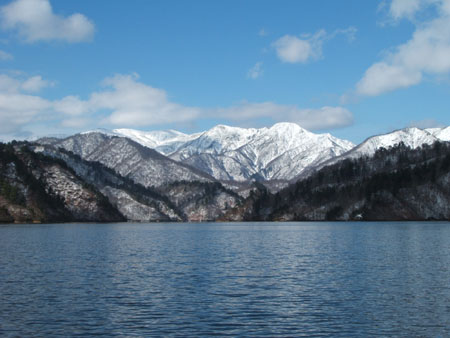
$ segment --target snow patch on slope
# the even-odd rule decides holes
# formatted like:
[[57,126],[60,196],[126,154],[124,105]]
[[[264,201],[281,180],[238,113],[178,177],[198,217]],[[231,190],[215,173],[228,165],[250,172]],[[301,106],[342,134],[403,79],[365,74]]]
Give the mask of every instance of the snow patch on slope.
[[427,131],[438,139],[442,141],[446,141],[446,142],[450,141],[450,125],[449,127],[441,128],[432,128],[424,129]]

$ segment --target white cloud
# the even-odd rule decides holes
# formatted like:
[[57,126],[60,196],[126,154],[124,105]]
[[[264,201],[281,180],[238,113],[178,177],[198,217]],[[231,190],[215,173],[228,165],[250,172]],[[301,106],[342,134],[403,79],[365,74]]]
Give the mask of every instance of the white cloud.
[[26,80],[21,84],[21,88],[26,91],[29,92],[38,92],[42,89],[52,85],[54,84],[44,79],[43,80],[41,76],[34,76]]
[[92,126],[94,122],[92,119],[85,117],[87,118],[79,117],[70,117],[70,118],[62,120],[61,125],[62,127],[69,128],[82,128],[86,126],[91,125]]
[[[381,61],[374,64],[367,69],[363,77],[356,85],[356,93],[361,96],[373,96],[398,89],[408,87],[420,83],[425,75],[440,75],[447,74],[450,70],[450,0],[443,0],[439,1],[426,1],[437,6],[438,16],[431,20],[418,25],[411,39],[405,43],[396,47],[393,52],[388,53],[386,57]],[[390,4],[399,3],[404,7],[399,6],[392,14],[395,18],[405,17],[409,17],[415,13],[416,7],[410,10],[405,2],[394,2]],[[415,0],[412,4],[416,4]]]
[[85,111],[96,111],[106,109],[112,111],[104,121],[117,126],[145,126],[172,123],[188,122],[203,118],[222,118],[237,121],[243,121],[267,117],[279,121],[290,121],[295,122],[308,129],[321,129],[342,127],[351,124],[353,120],[352,113],[343,107],[325,107],[318,109],[301,109],[293,105],[279,105],[271,102],[255,103],[244,102],[238,105],[226,108],[218,108],[212,109],[189,107],[174,103],[169,100],[165,91],[149,86],[137,81],[137,75],[117,75],[104,81],[104,85],[109,89],[92,94],[87,104]]
[[263,62],[258,62],[248,71],[247,76],[248,78],[255,79],[263,75],[263,70],[262,68]]
[[13,55],[10,54],[4,51],[0,50],[0,60],[3,61],[11,60],[13,59]]
[[[22,132],[22,127],[35,119],[39,119],[45,116],[52,107],[52,102],[49,101],[38,96],[30,95],[23,93],[25,89],[24,84],[28,84],[25,87],[29,87],[35,81],[33,77],[25,80],[18,79],[4,74],[0,74],[0,133],[15,133]],[[37,89],[35,87],[30,89]],[[43,81],[42,78],[38,77]]]
[[[171,101],[164,90],[149,86],[139,81],[137,75],[116,75],[103,81],[104,88],[91,94],[85,101],[77,96],[67,96],[57,100],[48,100],[36,95],[27,94],[26,90],[36,90],[42,87],[41,83],[50,83],[41,77],[22,78],[0,74],[0,134],[16,135],[23,134],[34,127],[39,123],[47,123],[64,128],[80,129],[84,127],[109,126],[132,127],[143,127],[166,124],[190,123],[199,119],[215,119],[219,118],[234,121],[238,124],[251,122],[261,118],[267,118],[274,121],[288,121],[295,122],[307,129],[325,129],[342,127],[351,124],[353,120],[352,113],[343,107],[324,107],[317,109],[302,109],[294,105],[282,105],[271,102],[254,103],[244,102],[237,105],[225,108],[201,108],[185,106]],[[35,82],[40,85],[28,85]]]
[[278,57],[282,62],[289,63],[305,63],[309,61],[321,59],[322,55],[322,48],[324,43],[340,34],[347,35],[349,40],[350,41],[354,40],[357,29],[354,27],[350,27],[346,29],[338,29],[329,34],[323,29],[318,31],[314,34],[304,34],[300,36],[286,35],[273,42],[271,46],[275,48]]
[[4,74],[0,74],[0,93],[17,93],[21,85],[21,81],[17,79]]
[[343,107],[335,107],[325,106],[319,109],[305,109],[299,110],[299,112],[292,116],[292,120],[307,129],[313,130],[324,129],[331,129],[343,127],[353,124],[353,114],[347,109]]
[[73,126],[77,125],[81,125],[82,121],[87,121],[86,116],[100,111],[104,112],[106,116],[102,122],[106,124],[134,127],[156,125],[168,123],[191,121],[199,116],[200,109],[192,107],[188,107],[174,103],[169,100],[165,91],[160,89],[149,86],[138,81],[138,75],[124,75],[118,74],[103,81],[104,90],[98,91],[91,94],[88,100],[82,100],[76,96],[68,96],[53,103],[54,111],[67,115],[68,118],[64,120],[64,124]]
[[4,74],[0,74],[0,92],[3,93],[7,92],[10,93],[18,93],[19,91],[32,92],[37,92],[46,87],[54,85],[53,83],[43,79],[41,76],[35,76],[23,79],[16,77],[12,77]]
[[72,43],[88,41],[93,38],[95,27],[91,20],[82,14],[76,13],[66,17],[54,14],[49,0],[14,0],[14,1],[0,8],[0,17],[2,28],[6,30],[13,30],[18,32],[19,36],[28,42],[46,41],[55,40],[61,40]]
[[67,96],[62,99],[55,101],[53,105],[56,111],[70,116],[78,116],[89,113],[91,109],[89,106],[89,102],[83,101],[77,96]]
[[331,107],[327,106],[317,109],[302,109],[294,105],[282,105],[271,102],[255,103],[244,102],[228,108],[222,108],[214,110],[211,114],[217,117],[225,118],[237,121],[243,121],[261,118],[270,118],[276,121],[290,122],[294,122],[305,128],[310,130],[329,129],[347,126],[353,124],[353,114],[345,108],[341,107]]
[[413,18],[415,14],[427,0],[393,0],[390,5],[389,10],[390,14],[393,18],[397,20],[405,17],[411,19]]
[[9,93],[0,93],[0,133],[12,133],[20,131],[24,125],[32,121],[32,120],[51,107],[51,103],[48,101],[39,97],[17,93],[13,94]]
[[373,65],[366,71],[363,78],[356,84],[356,89],[359,94],[370,96],[375,96],[380,94],[386,92],[401,88],[405,88],[420,82],[422,78],[422,75],[420,71],[414,71],[408,70],[401,66],[389,64],[384,62],[380,62]]
[[80,127],[89,122],[87,114],[91,111],[88,103],[82,101],[77,98],[69,96],[57,101],[51,101],[36,95],[27,94],[37,92],[43,88],[53,84],[52,82],[45,80],[40,76],[35,76],[27,78],[23,78],[23,74],[19,73],[15,77],[4,74],[0,74],[0,133],[12,135],[24,135],[28,133],[25,129],[31,127],[38,122],[48,121],[55,121],[65,127]]
[[195,108],[183,106],[169,101],[166,92],[163,90],[151,87],[137,81],[137,75],[132,76],[128,75],[118,75],[104,80],[104,85],[110,89],[92,94],[89,103],[93,109],[109,109],[113,111],[105,121],[115,125],[126,125],[130,126],[153,125],[175,122],[180,122],[192,120],[199,116],[199,110]]
[[273,47],[275,47],[278,58],[283,62],[290,63],[305,63],[311,59],[317,59],[322,55],[321,48],[322,45],[321,40],[315,39],[301,39],[295,36],[289,35],[285,35],[277,40],[273,43]]

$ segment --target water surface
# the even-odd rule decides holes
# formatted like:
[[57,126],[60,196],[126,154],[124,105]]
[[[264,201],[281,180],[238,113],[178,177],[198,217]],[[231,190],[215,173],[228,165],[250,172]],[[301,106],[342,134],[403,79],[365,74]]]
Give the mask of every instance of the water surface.
[[209,335],[280,336],[450,336],[450,223],[267,223],[217,224],[73,224],[0,226],[0,336],[69,336],[80,335],[131,336],[205,336]]

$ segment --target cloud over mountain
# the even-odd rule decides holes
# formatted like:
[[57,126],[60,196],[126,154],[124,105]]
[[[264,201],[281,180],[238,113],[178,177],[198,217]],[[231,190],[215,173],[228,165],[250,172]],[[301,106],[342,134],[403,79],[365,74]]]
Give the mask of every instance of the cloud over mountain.
[[2,74],[0,78],[0,132],[16,134],[24,131],[31,122],[46,121],[64,128],[80,128],[96,126],[144,127],[175,123],[175,124],[188,123],[203,119],[222,119],[231,121],[238,125],[264,118],[277,122],[294,122],[310,130],[331,129],[346,126],[353,123],[353,115],[347,108],[326,106],[319,108],[301,108],[296,105],[284,105],[268,101],[264,102],[250,102],[244,101],[228,107],[217,107],[213,108],[189,106],[173,102],[165,90],[150,86],[140,81],[137,74],[126,75],[118,74],[103,80],[101,89],[91,93],[86,100],[74,95],[65,96],[60,99],[49,100],[37,95],[38,91],[53,84],[39,76],[25,77],[16,77]]
[[234,121],[245,121],[264,117],[273,119],[274,121],[281,122],[285,121],[294,122],[309,130],[332,129],[347,126],[353,124],[353,115],[348,109],[341,107],[335,107],[325,106],[317,109],[305,108],[300,108],[295,105],[284,105],[271,102],[252,103],[250,102],[242,102],[240,104],[225,108],[219,108],[212,112],[218,117],[230,119]]

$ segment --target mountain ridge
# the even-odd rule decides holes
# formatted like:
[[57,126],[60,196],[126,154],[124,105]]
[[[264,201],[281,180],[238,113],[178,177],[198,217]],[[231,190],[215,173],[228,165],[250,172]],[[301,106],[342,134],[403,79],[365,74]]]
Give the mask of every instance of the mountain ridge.
[[186,134],[172,130],[144,132],[131,129],[115,129],[107,134],[125,137],[129,138],[142,145],[151,148],[172,159],[199,169],[219,180],[247,181],[257,177],[264,180],[291,179],[300,171],[311,165],[320,163],[330,158],[343,153],[353,148],[354,144],[348,141],[339,139],[329,134],[314,134],[294,123],[282,122],[276,124],[269,128],[242,128],[219,125],[200,133]]
[[429,145],[439,141],[446,142],[450,142],[450,127],[434,128],[428,128],[422,129],[415,127],[406,127],[408,128],[398,129],[387,133],[371,136],[367,138],[362,142],[342,155],[330,159],[314,167],[309,168],[302,173],[296,176],[292,181],[295,181],[308,176],[326,166],[330,166],[346,159],[355,159],[366,156],[370,157],[375,154],[376,151],[382,148],[389,149],[387,148],[398,146],[401,142],[412,149],[416,149],[425,145]]
[[308,176],[320,169],[346,159],[373,155],[378,149],[392,147],[402,143],[414,149],[425,144],[450,140],[450,127],[422,129],[411,127],[369,137],[360,144],[355,145],[348,141],[339,139],[329,134],[314,134],[293,123],[276,123],[271,128],[243,128],[219,125],[200,133],[187,134],[173,130],[146,132],[132,129],[94,130],[73,135],[64,139],[44,138],[39,142],[60,146],[89,160],[99,161],[109,167],[145,186],[155,186],[181,180],[219,181],[236,191],[240,189],[238,182],[249,183],[256,180],[262,182],[273,191],[283,188],[289,183]]
[[430,144],[436,141],[450,141],[450,127],[420,129],[412,127],[395,130],[391,132],[372,136],[357,145],[345,140],[339,139],[329,134],[314,134],[294,123],[280,122],[270,127],[256,128],[243,128],[224,125],[217,125],[206,131],[192,134],[187,134],[173,130],[148,132],[130,129],[115,129],[106,133],[113,135],[129,138],[144,146],[149,147],[170,158],[196,168],[220,181],[248,181],[256,179],[264,181],[279,180],[293,181],[306,176],[326,165],[330,165],[345,159],[373,155],[377,149],[397,146],[401,141],[414,149],[425,144]]

